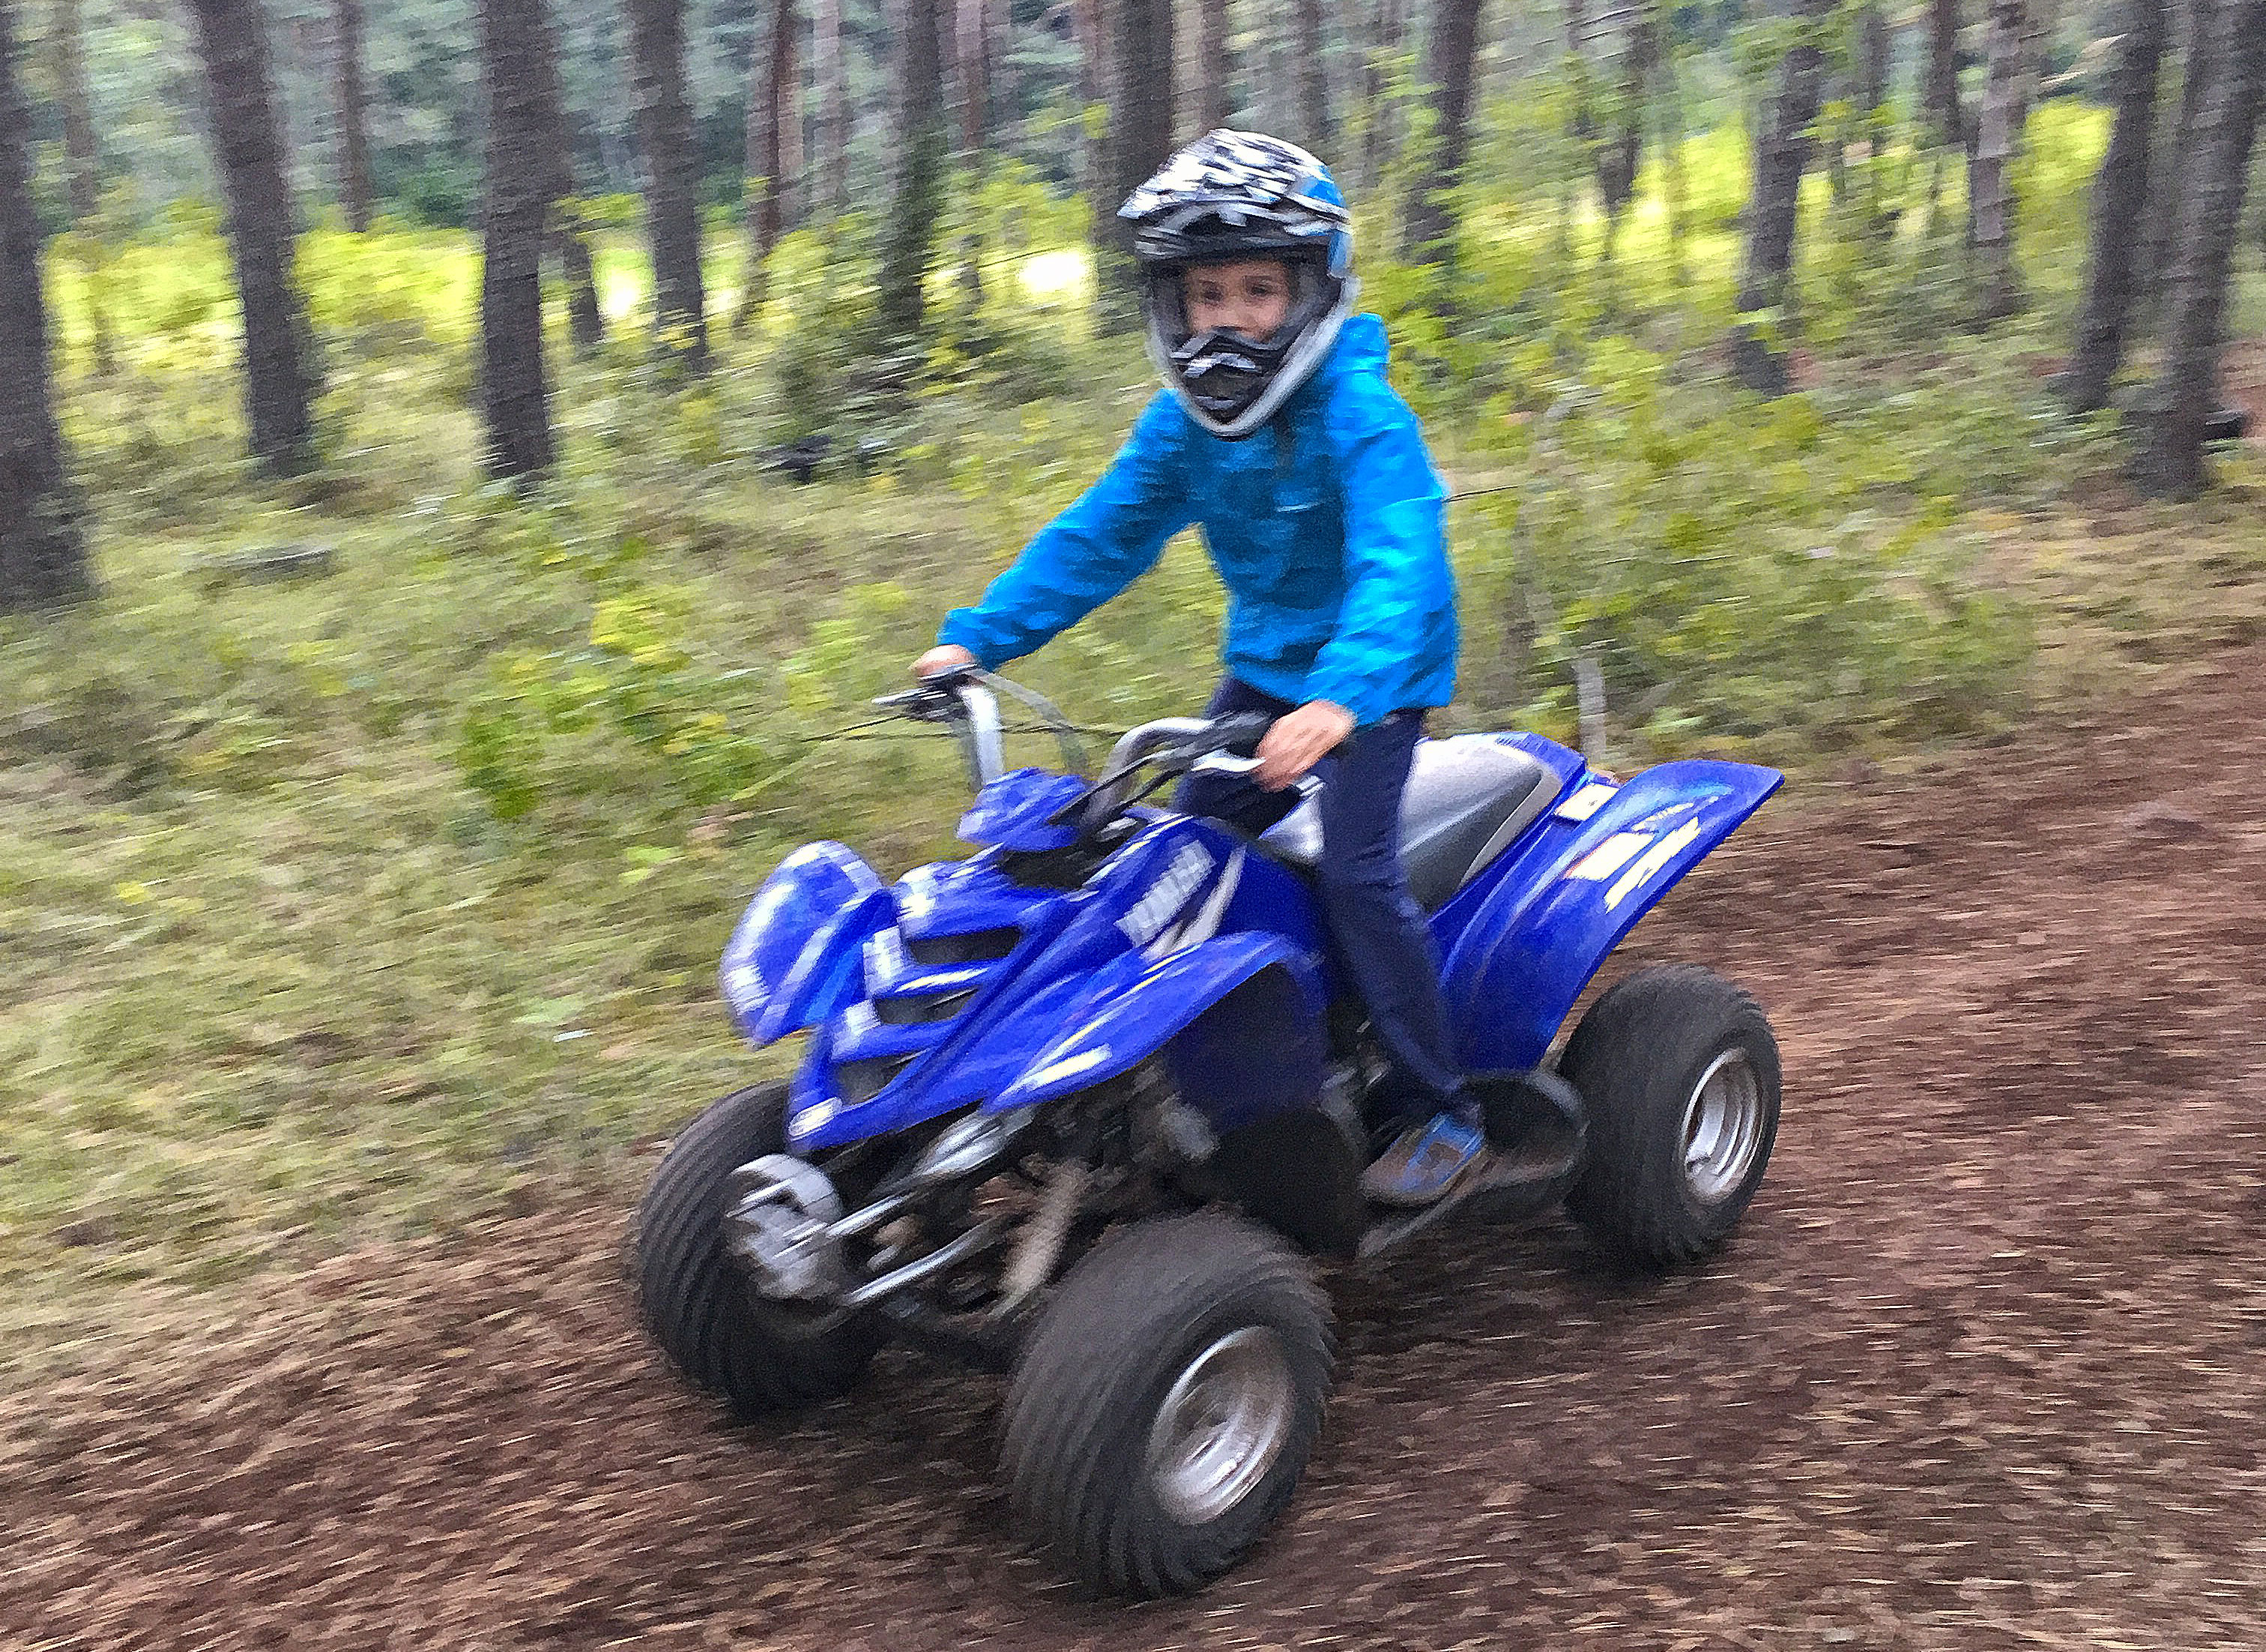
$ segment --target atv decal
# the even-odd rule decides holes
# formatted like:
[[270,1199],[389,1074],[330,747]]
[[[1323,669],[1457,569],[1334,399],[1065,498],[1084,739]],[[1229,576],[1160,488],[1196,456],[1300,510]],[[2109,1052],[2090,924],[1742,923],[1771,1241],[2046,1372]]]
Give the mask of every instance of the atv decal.
[[1606,892],[1604,903],[1608,911],[1617,907],[1626,897],[1653,877],[1698,836],[1701,822],[1693,817],[1660,840],[1634,862]]
[[1655,842],[1648,834],[1624,831],[1607,837],[1568,869],[1565,875],[1569,879],[1600,881],[1611,877]]
[[1136,948],[1145,947],[1161,933],[1201,888],[1214,865],[1211,854],[1199,844],[1188,842],[1181,844],[1157,881],[1118,922],[1118,926]]
[[1217,931],[1222,917],[1240,881],[1246,852],[1238,848],[1202,906],[1181,924],[1166,929],[1142,949],[1144,956],[1154,960],[1210,938]]

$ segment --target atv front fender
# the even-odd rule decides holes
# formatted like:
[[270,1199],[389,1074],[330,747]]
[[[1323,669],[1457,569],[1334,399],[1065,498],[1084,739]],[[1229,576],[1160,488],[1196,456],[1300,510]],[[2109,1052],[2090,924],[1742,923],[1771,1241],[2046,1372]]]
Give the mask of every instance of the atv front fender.
[[760,1048],[828,1015],[866,939],[895,921],[895,898],[865,861],[841,844],[820,841],[798,850],[779,864],[750,902],[727,944],[719,971],[720,989],[742,1033]]
[[1271,933],[1240,932],[1201,942],[1153,961],[1132,953],[1096,971],[1073,1004],[1048,1011],[1048,1025],[1061,1029],[986,1106],[998,1111],[1050,1100],[1122,1073],[1154,1053],[1166,1054],[1182,1100],[1202,1111],[1222,1137],[1279,1111],[1315,1106],[1322,1081],[1324,995],[1314,956]]
[[1778,789],[1784,776],[1758,765],[1688,759],[1656,765],[1624,784],[1533,877],[1516,876],[1493,891],[1464,926],[1449,952],[1442,978],[1462,1065],[1470,1071],[1523,1071],[1539,1065],[1565,1016],[1609,953],[1660,896]]

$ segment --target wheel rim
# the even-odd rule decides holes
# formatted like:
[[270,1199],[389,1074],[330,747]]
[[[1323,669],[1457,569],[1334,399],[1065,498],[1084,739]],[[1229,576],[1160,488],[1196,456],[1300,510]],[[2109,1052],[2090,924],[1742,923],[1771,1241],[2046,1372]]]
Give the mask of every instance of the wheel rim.
[[1752,1167],[1762,1138],[1764,1111],[1760,1082],[1744,1049],[1735,1048],[1719,1054],[1703,1072],[1686,1102],[1684,1122],[1684,1163],[1687,1186],[1701,1202],[1715,1203],[1732,1194],[1745,1180]]
[[1265,1327],[1246,1327],[1215,1340],[1188,1364],[1164,1400],[1150,1431],[1147,1471],[1158,1501],[1173,1518],[1188,1527],[1207,1524],[1234,1508],[1269,1471],[1290,1433],[1295,1402],[1293,1376],[1278,1335]]

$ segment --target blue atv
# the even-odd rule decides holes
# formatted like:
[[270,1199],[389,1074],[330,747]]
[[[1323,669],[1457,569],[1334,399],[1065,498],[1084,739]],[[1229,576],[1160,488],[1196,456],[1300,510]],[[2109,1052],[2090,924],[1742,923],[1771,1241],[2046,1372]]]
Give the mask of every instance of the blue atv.
[[[1383,1064],[1326,941],[1310,880],[1321,844],[1312,797],[1260,837],[1144,802],[1181,774],[1248,772],[1265,720],[1166,719],[1129,731],[1091,780],[1071,726],[1040,696],[970,669],[879,703],[957,733],[979,791],[959,830],[979,852],[885,881],[840,844],[812,844],[779,865],[737,924],[720,969],[723,998],[752,1044],[810,1032],[793,1081],[735,1092],[684,1127],[657,1166],[639,1210],[640,1300],[652,1335],[687,1377],[751,1416],[845,1392],[892,1334],[1010,1373],[1002,1462],[1017,1514],[1076,1575],[1100,1591],[1142,1596],[1193,1590],[1235,1564],[1286,1507],[1316,1443],[1333,1368],[1331,1315],[1312,1259],[1369,1258],[1453,1220],[1529,1221],[1565,1205],[1607,1246],[1646,1266],[1688,1263],[1729,1236],[1762,1179],[1780,1116],[1780,1060],[1767,1020],[1748,995],[1699,967],[1646,969],[1599,996],[1551,1064],[1556,1031],[1608,953],[1663,893],[1779,787],[1776,771],[1722,761],[1671,761],[1621,783],[1533,734],[1466,735],[1420,743],[1404,800],[1404,862],[1438,941],[1460,1058],[1484,1104],[1490,1157],[1447,1201],[1413,1211],[1368,1205],[1358,1179],[1398,1122]],[[1000,694],[1020,699],[1056,733],[1071,772],[1003,768]]]

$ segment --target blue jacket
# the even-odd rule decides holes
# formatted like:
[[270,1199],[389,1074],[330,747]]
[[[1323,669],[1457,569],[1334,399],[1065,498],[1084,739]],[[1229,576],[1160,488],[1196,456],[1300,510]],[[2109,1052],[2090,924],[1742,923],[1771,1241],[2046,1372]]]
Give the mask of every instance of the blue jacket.
[[1033,652],[1151,567],[1172,535],[1195,523],[1230,596],[1222,654],[1229,673],[1262,692],[1295,704],[1319,698],[1342,705],[1364,727],[1400,709],[1444,705],[1452,694],[1458,642],[1454,587],[1442,532],[1444,491],[1428,457],[1414,415],[1386,381],[1385,329],[1372,314],[1349,318],[1329,355],[1266,429],[1238,442],[1215,437],[1197,428],[1169,390],[1151,400],[1115,461],[1093,486],[1039,532],[975,606],[950,612],[939,641],[965,647],[989,669]]

